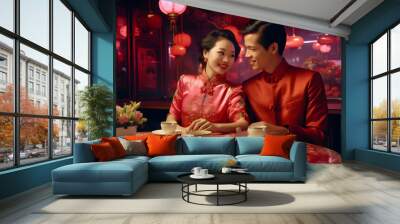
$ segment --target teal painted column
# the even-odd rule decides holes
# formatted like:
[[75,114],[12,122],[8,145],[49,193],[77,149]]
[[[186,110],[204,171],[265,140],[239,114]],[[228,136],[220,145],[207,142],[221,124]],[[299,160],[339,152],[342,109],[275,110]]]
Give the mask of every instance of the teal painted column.
[[115,1],[99,1],[98,6],[110,28],[107,32],[93,32],[91,40],[92,42],[92,83],[103,84],[110,88],[113,93],[114,98],[113,105],[114,110],[113,117],[111,118],[113,122],[113,126],[109,128],[108,132],[115,136],[115,107],[116,103],[115,70],[115,31],[116,9]]

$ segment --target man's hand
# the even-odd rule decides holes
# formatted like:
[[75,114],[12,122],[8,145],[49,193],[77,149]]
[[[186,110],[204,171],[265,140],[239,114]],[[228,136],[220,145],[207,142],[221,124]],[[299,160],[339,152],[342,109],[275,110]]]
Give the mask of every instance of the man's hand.
[[251,127],[255,127],[264,126],[266,127],[265,132],[266,134],[275,135],[284,135],[289,134],[289,130],[286,127],[274,125],[263,121],[259,122],[256,122],[249,125],[249,129]]

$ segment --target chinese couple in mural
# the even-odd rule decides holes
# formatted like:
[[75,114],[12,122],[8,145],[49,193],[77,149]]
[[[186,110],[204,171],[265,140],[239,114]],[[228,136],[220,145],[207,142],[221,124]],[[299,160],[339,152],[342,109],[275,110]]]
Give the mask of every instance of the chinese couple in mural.
[[244,130],[248,127],[263,126],[267,134],[283,135],[288,134],[295,134],[297,140],[317,144],[324,144],[327,125],[327,118],[328,110],[323,81],[320,75],[316,72],[289,65],[283,56],[286,42],[285,26],[258,21],[248,26],[243,32],[245,48],[245,56],[248,60],[251,67],[257,74],[239,85],[228,82],[226,76],[240,53],[240,47],[231,31],[221,29],[212,31],[202,40],[200,56],[201,70],[199,75],[187,74],[181,75],[169,112],[167,121],[177,121],[183,131],[200,130],[207,130],[220,133],[229,133]]

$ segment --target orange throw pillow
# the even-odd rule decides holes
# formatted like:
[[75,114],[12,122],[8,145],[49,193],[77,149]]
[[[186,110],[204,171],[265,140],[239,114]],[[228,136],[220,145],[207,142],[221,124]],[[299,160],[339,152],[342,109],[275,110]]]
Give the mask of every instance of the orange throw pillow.
[[176,140],[178,136],[179,135],[168,135],[164,136],[160,135],[149,135],[146,140],[148,149],[148,156],[155,157],[153,156],[168,155],[175,155],[176,153]]
[[131,141],[135,141],[139,140],[146,141],[147,137],[149,136],[147,135],[134,135],[130,136],[124,136],[124,139]]
[[103,142],[98,144],[93,144],[91,145],[91,149],[97,161],[107,161],[112,160],[117,158],[117,157],[113,148],[111,144],[107,142]]
[[294,135],[265,135],[263,148],[262,149],[260,153],[260,155],[265,156],[278,156],[283,157],[289,159],[290,151],[290,149],[294,141],[296,136]]
[[101,140],[101,142],[106,142],[110,143],[110,144],[114,150],[115,153],[118,159],[119,158],[126,156],[126,150],[125,150],[117,137],[103,137]]

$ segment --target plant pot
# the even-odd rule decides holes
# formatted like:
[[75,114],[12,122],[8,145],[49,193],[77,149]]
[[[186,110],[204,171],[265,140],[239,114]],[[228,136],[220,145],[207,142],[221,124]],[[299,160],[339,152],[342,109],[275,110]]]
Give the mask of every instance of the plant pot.
[[137,131],[137,126],[127,126],[129,127],[124,128],[126,127],[120,127],[116,128],[116,136],[123,136],[132,135],[136,135]]

